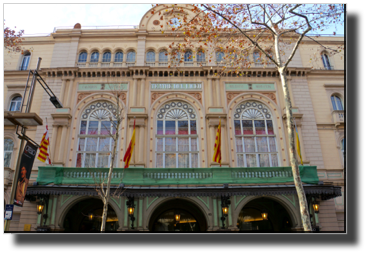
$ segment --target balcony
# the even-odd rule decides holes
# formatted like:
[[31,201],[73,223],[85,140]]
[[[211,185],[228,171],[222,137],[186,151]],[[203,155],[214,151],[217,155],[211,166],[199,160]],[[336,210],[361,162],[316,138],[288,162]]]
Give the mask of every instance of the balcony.
[[146,62],[146,66],[155,67],[155,64],[157,63],[153,62]]
[[[264,167],[242,168],[219,168],[129,168],[125,169],[121,168],[115,168],[113,172],[112,183],[113,185],[122,183],[126,185],[142,185],[146,186],[153,185],[199,185],[222,184],[258,184],[281,183],[293,183],[293,177],[291,167]],[[90,185],[95,184],[97,185],[107,178],[108,174],[108,168],[79,168],[57,167],[39,167],[37,181],[39,185],[45,185],[53,183],[56,185]],[[302,182],[309,184],[317,184],[319,180],[317,174],[316,166],[299,166]]]
[[332,116],[333,124],[334,122],[335,126],[340,126],[338,125],[344,124],[344,117],[345,111],[343,110],[334,110],[332,113]]

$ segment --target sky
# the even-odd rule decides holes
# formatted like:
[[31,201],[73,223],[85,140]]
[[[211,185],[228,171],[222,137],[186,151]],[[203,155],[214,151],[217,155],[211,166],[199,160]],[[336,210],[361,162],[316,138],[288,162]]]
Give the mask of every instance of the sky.
[[[139,25],[141,19],[146,12],[152,8],[151,4],[24,4],[17,3],[13,4],[3,4],[4,12],[5,26],[12,28],[17,27],[16,31],[21,30],[25,31],[25,36],[30,36],[47,35],[53,32],[55,27],[68,27],[72,28],[76,23],[80,23],[82,27],[87,26],[135,25]],[[336,34],[343,34],[343,26],[339,26]],[[336,30],[333,28],[321,34],[331,34]]]

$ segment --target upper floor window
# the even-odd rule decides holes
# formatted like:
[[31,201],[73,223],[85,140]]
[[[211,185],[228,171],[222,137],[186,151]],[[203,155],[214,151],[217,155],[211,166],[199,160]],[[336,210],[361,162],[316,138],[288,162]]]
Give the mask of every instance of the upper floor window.
[[153,51],[149,51],[148,53],[147,51],[146,57],[146,61],[149,62],[155,62],[155,52]]
[[333,105],[333,110],[343,110],[343,107],[341,99],[336,95],[332,95],[331,97],[332,107]]
[[11,158],[13,150],[14,144],[12,139],[7,138],[5,139],[4,140],[4,167],[10,167]]
[[87,60],[87,52],[81,52],[79,55],[78,62],[81,63],[85,63]]
[[272,118],[270,111],[264,104],[256,101],[245,101],[238,105],[234,113],[234,125],[237,159],[237,167],[274,167],[279,166],[276,142],[276,138],[273,125]]
[[187,62],[192,62],[193,60],[193,55],[191,51],[186,51],[184,55],[184,61]]
[[324,53],[320,56],[322,56],[322,60],[323,62],[324,68],[328,70],[332,70],[332,65],[331,67],[330,60],[328,54]]
[[341,148],[343,163],[344,165],[345,155],[345,139],[344,137],[341,141]]
[[27,70],[30,60],[31,55],[30,53],[26,53],[26,55],[25,53],[22,59],[22,62],[20,68],[20,70]]
[[199,153],[196,114],[192,106],[187,103],[179,101],[172,101],[162,106],[157,115],[156,149],[156,168],[198,168],[199,162]]
[[168,62],[168,56],[166,51],[161,51],[159,54],[159,62]]
[[178,18],[174,17],[176,18],[172,18],[170,21],[170,23],[171,27],[172,27],[176,28],[180,26],[181,24]]
[[125,61],[130,62],[135,62],[136,57],[136,53],[133,51],[131,51],[127,53],[127,60]]
[[123,62],[123,52],[117,52],[116,51],[115,56],[114,62]]
[[260,54],[258,51],[255,51],[253,54],[253,58],[255,63],[261,63]]
[[99,53],[97,52],[93,52],[91,55],[90,63],[91,62],[98,62],[99,58]]
[[205,53],[202,51],[198,51],[197,56],[197,62],[205,62]]
[[114,104],[104,101],[100,101],[91,104],[85,109],[82,115],[80,125],[80,130],[78,136],[78,143],[77,152],[76,167],[103,168],[109,167],[111,159],[111,153],[113,145],[113,140],[110,136],[110,134],[115,134],[115,122],[110,121],[110,117],[115,119],[116,109]]
[[10,103],[9,111],[20,111],[21,109],[22,98],[21,96],[17,96],[13,98]]
[[105,52],[103,55],[102,63],[103,62],[110,62],[111,60],[111,53],[109,52]]

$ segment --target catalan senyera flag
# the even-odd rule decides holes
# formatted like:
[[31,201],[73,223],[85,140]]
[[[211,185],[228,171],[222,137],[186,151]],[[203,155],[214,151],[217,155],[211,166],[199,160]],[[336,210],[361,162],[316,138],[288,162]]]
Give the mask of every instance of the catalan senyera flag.
[[37,158],[38,159],[43,162],[46,162],[47,164],[51,164],[51,161],[49,157],[49,151],[48,153],[49,143],[49,138],[48,125],[46,125],[46,130],[43,136],[40,144],[39,151],[40,149],[39,154]]
[[128,168],[130,164],[131,158],[134,151],[135,141],[135,119],[134,121],[134,125],[132,137],[125,154],[124,157],[123,162],[124,160],[125,164],[124,168]]
[[219,118],[219,123],[216,135],[214,149],[213,161],[219,163],[221,168],[221,121]]
[[296,124],[295,123],[294,121],[296,133],[296,146],[297,152],[299,156],[302,166],[303,164],[302,156],[301,154],[300,143],[299,136]]

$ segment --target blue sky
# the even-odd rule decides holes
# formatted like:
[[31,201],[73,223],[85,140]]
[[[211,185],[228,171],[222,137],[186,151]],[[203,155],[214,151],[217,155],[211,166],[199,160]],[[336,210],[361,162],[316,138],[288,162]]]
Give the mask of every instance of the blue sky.
[[[98,26],[121,25],[139,25],[142,16],[152,7],[151,4],[3,4],[4,12],[5,25],[11,28],[17,27],[18,30],[25,29],[25,35],[33,35],[48,34],[53,32],[54,28],[66,26],[73,27],[77,22],[84,26]],[[343,27],[339,26],[337,34],[343,34]],[[324,34],[330,34],[336,29],[332,29],[321,33]]]

